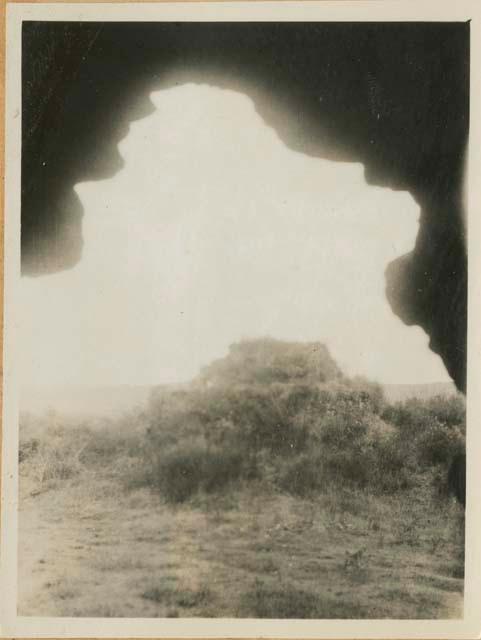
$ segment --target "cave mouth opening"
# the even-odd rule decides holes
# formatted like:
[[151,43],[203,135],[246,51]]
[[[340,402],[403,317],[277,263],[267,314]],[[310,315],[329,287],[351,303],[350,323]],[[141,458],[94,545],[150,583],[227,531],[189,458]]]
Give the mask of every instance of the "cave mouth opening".
[[[322,159],[305,149],[306,132],[292,113],[280,112],[273,118],[274,126],[266,124],[265,109],[250,93],[207,78],[201,82],[177,76],[150,94],[155,110],[133,123],[118,147],[123,166],[112,178],[79,182],[74,189],[83,206],[83,256],[74,268],[42,278],[23,279],[25,385],[39,382],[82,384],[154,384],[191,379],[203,365],[224,354],[230,344],[244,337],[268,336],[287,340],[324,342],[347,374],[365,376],[383,383],[424,383],[449,381],[440,358],[429,350],[427,335],[418,327],[407,327],[394,315],[385,297],[384,271],[391,261],[413,249],[418,229],[419,208],[408,193],[367,185],[363,165]],[[28,323],[35,317],[36,332]]]

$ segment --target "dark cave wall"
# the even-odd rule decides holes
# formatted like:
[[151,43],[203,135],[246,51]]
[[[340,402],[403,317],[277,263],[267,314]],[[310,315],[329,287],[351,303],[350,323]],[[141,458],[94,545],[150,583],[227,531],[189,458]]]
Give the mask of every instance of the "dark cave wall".
[[251,96],[260,115],[274,128],[289,147],[317,157],[364,163],[367,183],[411,192],[421,208],[421,225],[414,252],[391,263],[386,271],[386,292],[392,308],[407,324],[418,324],[429,334],[431,348],[440,355],[459,389],[466,390],[467,261],[462,191],[469,118],[469,24],[459,23],[134,23],[48,23],[28,22],[23,25],[22,192],[22,268],[25,275],[40,275],[71,267],[82,257],[81,206],[72,187],[79,181],[110,178],[123,164],[115,145],[127,134],[129,123],[153,110],[148,96],[151,91],[185,81],[202,81],[243,91]]

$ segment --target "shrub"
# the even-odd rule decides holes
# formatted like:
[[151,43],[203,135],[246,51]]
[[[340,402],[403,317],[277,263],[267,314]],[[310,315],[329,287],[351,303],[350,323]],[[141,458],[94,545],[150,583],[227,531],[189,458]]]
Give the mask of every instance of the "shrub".
[[266,389],[250,386],[241,388],[217,388],[202,390],[194,390],[190,393],[163,398],[153,406],[151,424],[148,434],[152,446],[159,449],[164,449],[185,439],[202,438],[209,445],[243,451],[246,455],[266,448],[277,456],[302,450],[307,440],[307,426],[298,424],[287,415],[283,408],[282,400],[274,387]]
[[188,449],[175,449],[157,458],[153,477],[157,487],[169,502],[178,503],[183,502],[200,490],[210,492],[222,489],[234,480],[241,476],[243,468],[243,459],[239,453],[220,450],[214,451],[199,447],[192,447]]
[[412,398],[403,402],[398,402],[392,405],[388,405],[385,409],[382,415],[384,420],[398,427],[405,437],[415,437],[417,433],[423,428],[429,418],[430,413],[426,403],[416,398]]
[[357,455],[352,451],[336,451],[328,454],[324,464],[325,474],[330,480],[331,484],[356,486],[362,488],[368,484],[369,480],[370,471],[362,457]]
[[58,481],[64,481],[78,475],[83,471],[84,467],[80,459],[82,450],[89,435],[87,430],[80,428],[63,428],[56,425],[52,427],[47,427],[43,437],[21,440],[19,444],[19,458],[21,465],[20,471],[23,477],[31,481],[33,491],[43,491],[53,486]]
[[376,414],[381,414],[385,406],[384,392],[382,386],[361,376],[357,376],[353,378],[345,380],[345,385],[349,388],[358,393],[360,399],[368,408],[372,412]]
[[448,466],[456,453],[464,450],[464,439],[460,429],[456,427],[451,427],[435,418],[431,418],[420,435],[417,441],[420,459],[424,464],[433,466],[439,464]]
[[350,412],[345,409],[336,413],[333,412],[323,421],[321,431],[321,440],[322,444],[332,450],[344,451],[347,449],[351,449],[359,443],[366,440],[368,429],[368,423],[354,412]]
[[328,488],[368,489],[372,493],[393,493],[409,488],[424,472],[432,476],[436,465],[448,466],[455,452],[464,446],[464,400],[458,396],[425,400],[413,399],[387,406],[380,386],[362,378],[346,378],[332,369],[328,352],[315,344],[304,345],[264,339],[244,342],[232,347],[227,357],[209,366],[195,383],[173,392],[163,390],[152,399],[148,417],[149,425],[146,442],[146,456],[152,458],[151,473],[145,474],[171,501],[183,501],[197,491],[218,491],[236,479],[256,479],[295,495],[308,495],[321,492]]
[[264,448],[270,450],[273,454],[282,455],[300,451],[305,447],[307,439],[307,430],[305,426],[297,424],[286,416],[271,393],[259,393],[249,390],[244,393],[240,407],[241,411],[238,424],[240,429],[239,434],[240,439],[246,443],[250,449],[257,450]]
[[375,491],[383,493],[394,493],[398,491],[407,489],[412,486],[415,480],[415,476],[413,472],[415,469],[415,464],[407,452],[406,448],[396,432],[390,434],[378,437],[373,444],[374,450],[370,467],[370,485]]
[[[430,471],[433,484],[438,485],[440,481],[445,485],[447,471],[455,455],[464,453],[465,447],[465,400],[459,396],[438,396],[426,400],[412,399],[385,407],[383,418],[390,421],[397,427],[397,433],[393,441],[402,453],[405,464],[404,471],[408,470],[417,473]],[[436,467],[439,472],[434,473]]]
[[306,497],[321,491],[324,487],[322,470],[322,460],[316,455],[303,454],[288,462],[279,473],[276,482],[277,486],[281,489],[289,493],[297,496]]
[[426,404],[430,414],[436,418],[439,422],[447,425],[448,426],[459,426],[463,431],[462,427],[465,423],[466,405],[464,397],[460,395],[454,395],[450,396],[436,396],[428,400]]
[[19,463],[25,462],[27,460],[32,457],[38,452],[40,444],[40,440],[37,438],[29,438],[25,440],[20,440],[19,447]]
[[465,399],[457,395],[455,396],[438,396],[425,400],[414,398],[401,402],[386,406],[383,413],[383,418],[387,421],[399,427],[401,431],[414,437],[426,427],[431,421],[451,427],[458,426],[463,433],[465,429]]
[[82,463],[88,467],[93,467],[101,465],[111,465],[121,457],[137,457],[141,455],[143,450],[143,442],[141,437],[135,433],[131,434],[119,434],[116,430],[90,432],[90,436],[80,452],[79,459]]
[[244,461],[241,453],[222,450],[206,452],[203,460],[202,471],[203,475],[202,484],[202,488],[207,492],[221,491],[231,482],[238,479],[242,475],[244,467]]

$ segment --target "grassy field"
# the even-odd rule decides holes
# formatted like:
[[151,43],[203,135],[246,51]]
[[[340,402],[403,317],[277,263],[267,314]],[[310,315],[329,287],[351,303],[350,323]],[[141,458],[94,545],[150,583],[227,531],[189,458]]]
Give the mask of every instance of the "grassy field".
[[464,513],[454,499],[437,494],[429,474],[423,475],[413,488],[391,495],[374,495],[367,490],[337,487],[306,498],[283,493],[263,478],[246,482],[242,480],[215,493],[198,492],[179,504],[167,501],[158,492],[142,485],[138,475],[143,453],[137,444],[144,426],[130,427],[128,421],[106,427],[49,425],[36,439],[24,431],[21,449],[19,532],[19,615],[121,617],[390,618],[453,618],[462,616]]
[[464,561],[464,511],[452,496],[448,471],[465,449],[465,400],[454,394],[390,403],[377,383],[344,376],[324,345],[317,343],[289,343],[262,337],[231,345],[228,355],[203,369],[197,379],[179,388],[157,388],[143,408],[122,416],[67,419],[49,411],[43,416],[22,415],[20,430],[20,479],[19,614],[27,615],[113,617],[380,618],[452,618],[462,616]]

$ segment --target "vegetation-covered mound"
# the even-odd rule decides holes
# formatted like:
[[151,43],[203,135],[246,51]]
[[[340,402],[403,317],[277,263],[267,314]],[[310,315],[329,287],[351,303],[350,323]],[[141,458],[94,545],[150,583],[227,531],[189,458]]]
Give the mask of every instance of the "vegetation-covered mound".
[[262,339],[244,340],[230,346],[229,352],[226,357],[215,361],[203,369],[199,378],[200,382],[209,385],[227,385],[287,383],[297,382],[314,384],[343,378],[339,368],[331,356],[326,346],[318,342],[304,343],[286,342],[269,338]]
[[[227,376],[199,379],[184,387],[158,389],[151,397],[150,405],[119,418],[71,418],[50,412],[42,417],[23,414],[20,433],[19,608],[22,615],[113,617],[334,618],[398,619],[457,618],[462,614],[464,563],[464,510],[445,494],[447,471],[455,454],[464,450],[464,398],[455,396],[387,403],[378,385],[337,375],[321,380],[309,370],[312,354],[304,345],[286,345],[262,340],[256,355],[253,341],[233,348],[221,365]],[[239,358],[250,359],[251,367],[238,366]]]
[[362,379],[350,379],[344,376],[323,345],[317,343],[301,344],[262,339],[246,341],[232,346],[227,357],[211,364],[191,387],[171,392],[160,390],[152,395],[147,417],[146,480],[170,501],[182,502],[198,491],[208,492],[219,491],[236,482],[261,481],[275,490],[302,496],[309,496],[339,486],[366,489],[373,493],[393,493],[413,486],[425,474],[442,487],[452,457],[464,448],[465,416],[464,399],[458,396],[425,400],[412,400],[391,405],[385,402],[380,386]]

